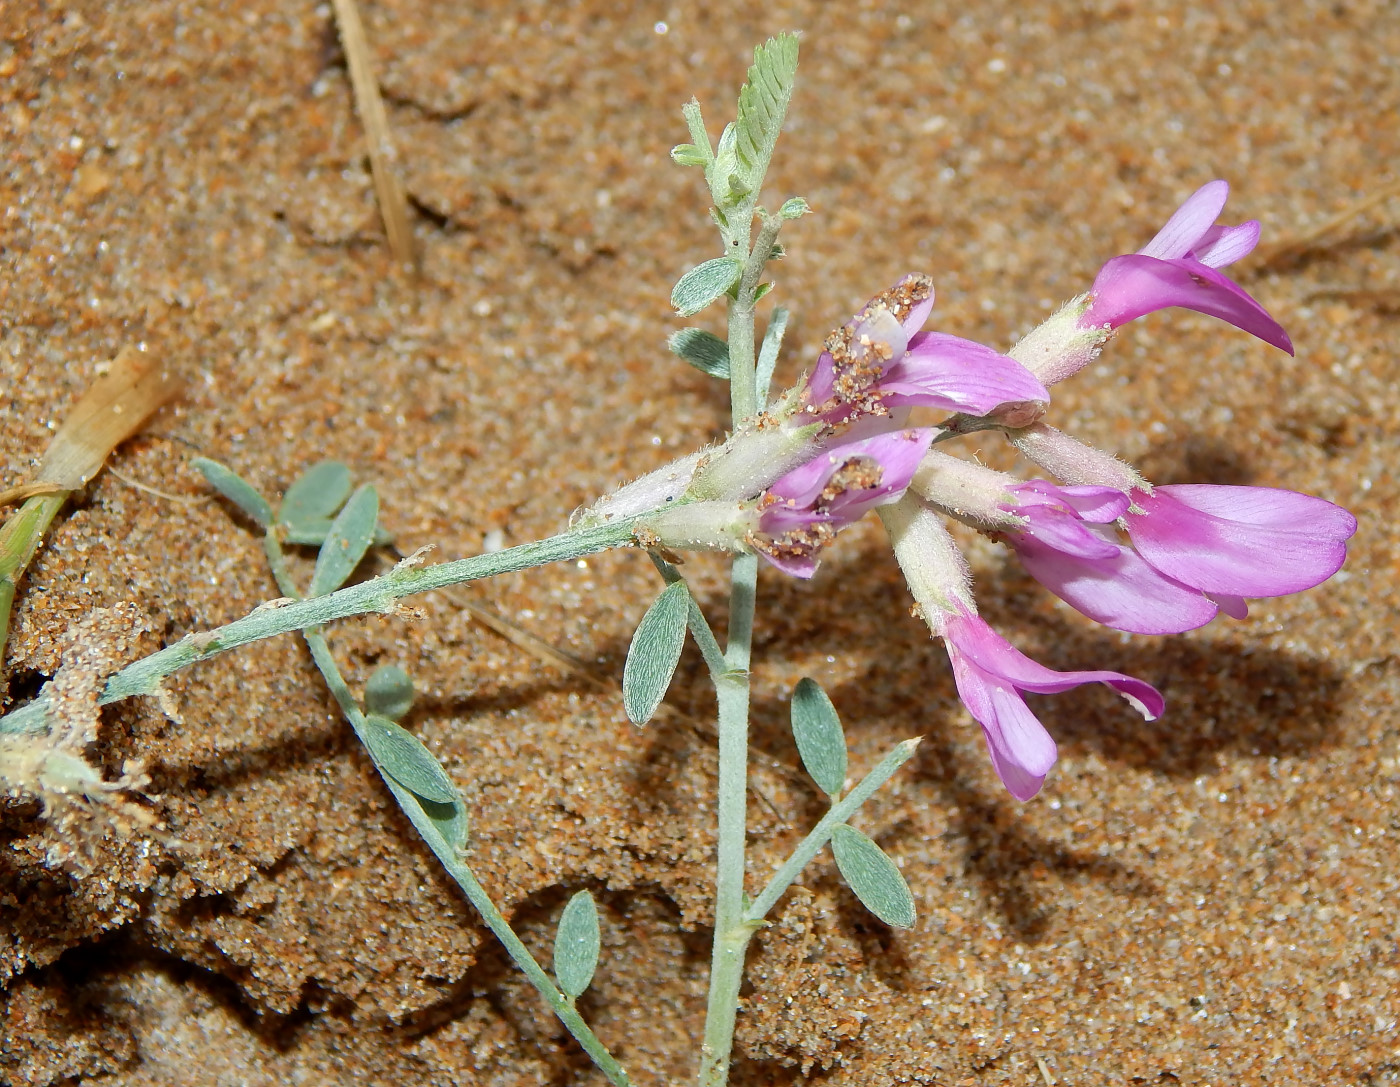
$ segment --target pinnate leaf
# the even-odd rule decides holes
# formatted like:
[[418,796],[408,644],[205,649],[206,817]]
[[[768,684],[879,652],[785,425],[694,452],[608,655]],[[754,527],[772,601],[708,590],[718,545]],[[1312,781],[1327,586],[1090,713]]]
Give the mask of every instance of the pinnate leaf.
[[754,64],[749,68],[747,81],[740,92],[734,145],[739,183],[751,191],[759,186],[776,144],[793,90],[798,62],[798,39],[792,34],[781,34],[755,49]]

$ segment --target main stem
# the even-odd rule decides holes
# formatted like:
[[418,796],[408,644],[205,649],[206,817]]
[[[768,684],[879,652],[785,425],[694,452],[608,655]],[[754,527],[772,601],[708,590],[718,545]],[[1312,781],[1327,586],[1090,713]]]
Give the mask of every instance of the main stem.
[[[722,1087],[727,1081],[747,946],[757,926],[745,921],[745,857],[750,666],[758,566],[757,555],[738,555],[732,563],[729,632],[725,656],[726,672],[717,680],[718,742],[717,862],[714,930],[706,1020],[699,1075],[700,1087]],[[775,235],[762,229],[758,242],[750,248],[751,222],[746,221],[738,235],[748,253],[736,298],[730,303],[728,324],[732,417],[735,428],[757,414],[755,330],[755,293]]]
[[719,1087],[727,1081],[739,995],[748,943],[757,926],[746,921],[744,896],[749,694],[749,676],[758,557],[744,554],[734,560],[732,575],[730,634],[725,656],[728,670],[716,685],[718,706],[719,758],[717,866],[714,931],[709,994],[699,1082],[704,1087]]

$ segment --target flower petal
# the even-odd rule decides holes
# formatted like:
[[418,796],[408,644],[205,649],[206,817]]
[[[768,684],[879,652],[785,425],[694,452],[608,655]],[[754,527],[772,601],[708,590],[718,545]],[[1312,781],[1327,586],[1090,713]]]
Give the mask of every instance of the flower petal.
[[1229,186],[1224,180],[1214,180],[1201,187],[1180,206],[1154,238],[1138,252],[1142,255],[1165,260],[1183,257],[1192,250],[1218,218],[1228,198]]
[[1219,268],[1235,262],[1252,252],[1259,240],[1261,229],[1259,221],[1251,220],[1233,227],[1213,226],[1192,249],[1189,255],[1212,268]]
[[1054,741],[1017,692],[958,652],[953,642],[948,642],[950,658],[959,695],[969,712],[982,728],[995,770],[1007,788],[1018,800],[1027,801],[1035,796],[1057,757],[1057,749]]
[[1113,557],[1090,561],[1052,549],[1034,538],[1014,537],[1010,540],[1027,571],[1043,586],[1088,617],[1107,626],[1132,633],[1153,635],[1178,633],[1203,626],[1215,617],[1218,607],[1203,594],[1158,572],[1131,549],[1115,544]]
[[1340,569],[1346,557],[1345,541],[1356,531],[1356,520],[1345,510],[1317,497],[1279,489],[1195,485],[1157,487],[1151,495],[1137,495],[1137,503],[1145,512],[1127,514],[1128,530],[1138,551],[1153,567],[1174,579],[1207,592],[1245,597],[1281,596],[1316,586]]
[[923,405],[949,411],[985,415],[1002,404],[1026,400],[1048,401],[1050,397],[1044,386],[1020,364],[987,346],[944,333],[922,332],[910,338],[907,353],[886,370],[879,383],[886,405]]
[[1092,288],[1092,303],[1080,321],[1085,328],[1106,325],[1115,328],[1146,314],[1174,306],[1190,309],[1225,321],[1292,355],[1292,343],[1285,331],[1254,298],[1214,268],[1191,258],[1164,260],[1138,254],[1110,258],[1099,271]]
[[1117,672],[1097,670],[1059,672],[1033,661],[999,636],[982,619],[960,612],[946,620],[945,636],[957,644],[959,650],[984,671],[1000,677],[1019,689],[1042,693],[1056,693],[1090,682],[1102,682],[1120,693],[1149,720],[1155,719],[1164,710],[1165,700],[1156,689],[1144,681]]

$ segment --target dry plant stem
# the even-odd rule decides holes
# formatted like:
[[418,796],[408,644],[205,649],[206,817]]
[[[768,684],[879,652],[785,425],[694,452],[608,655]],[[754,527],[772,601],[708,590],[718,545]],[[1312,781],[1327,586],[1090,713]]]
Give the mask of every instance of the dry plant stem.
[[[624,1069],[582,1019],[573,1003],[555,984],[515,933],[470,869],[424,811],[417,797],[381,771],[381,778],[391,790],[399,806],[520,969],[532,983],[546,1003],[609,1080],[618,1087],[629,1087],[630,1081]],[[367,722],[332,654],[320,627],[303,631],[304,640],[331,693],[363,744]],[[264,551],[280,592],[292,599],[299,595],[286,567],[284,555],[274,534],[264,536]]]
[[[235,648],[273,636],[323,625],[333,620],[370,613],[392,614],[402,598],[457,584],[555,562],[573,559],[632,543],[632,528],[638,518],[629,518],[594,528],[561,534],[542,541],[420,569],[402,564],[383,576],[323,596],[272,606],[264,605],[243,618],[211,631],[187,635],[175,644],[128,666],[110,677],[98,701],[103,705],[138,695],[156,695],[164,678],[190,665]],[[0,733],[43,731],[47,726],[48,697],[44,694],[0,719]]]
[[1256,270],[1268,268],[1304,253],[1332,231],[1395,196],[1400,196],[1400,179],[1337,213],[1300,236],[1283,242],[1264,253],[1255,266]]
[[365,128],[373,180],[390,250],[396,262],[414,273],[416,266],[412,232],[409,221],[406,191],[396,167],[397,157],[391,138],[386,114],[370,64],[370,53],[362,21],[355,0],[332,0],[348,67],[358,113]]

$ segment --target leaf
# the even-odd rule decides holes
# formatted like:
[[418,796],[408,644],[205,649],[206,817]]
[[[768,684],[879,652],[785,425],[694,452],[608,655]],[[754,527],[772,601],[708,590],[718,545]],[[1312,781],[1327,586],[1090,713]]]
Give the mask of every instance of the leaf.
[[749,68],[747,81],[740,90],[734,145],[739,183],[751,192],[759,187],[776,144],[793,90],[798,61],[798,39],[792,34],[782,34],[755,49],[754,64]]
[[728,256],[708,260],[685,273],[677,283],[671,295],[671,303],[681,316],[690,317],[702,310],[727,292],[740,278],[741,264]]
[[767,328],[760,348],[756,366],[755,382],[760,403],[766,403],[788,319],[788,310],[783,307],[775,307]]
[[414,794],[414,798],[450,847],[459,852],[466,848],[469,838],[469,818],[465,806],[459,798],[449,803],[438,803]]
[[411,707],[414,696],[413,680],[404,670],[395,665],[384,665],[374,671],[366,682],[364,701],[369,712],[396,721],[402,719]]
[[[329,518],[319,518],[301,522],[294,526],[283,526],[283,535],[285,543],[320,547],[323,544],[333,524],[333,520]],[[384,546],[393,542],[393,536],[382,525],[376,524],[373,542],[373,546]]]
[[236,506],[261,527],[265,529],[271,525],[273,519],[270,505],[262,495],[250,484],[224,465],[211,459],[199,457],[191,462],[193,467],[200,472],[213,489]]
[[684,581],[678,581],[667,586],[643,617],[633,636],[624,668],[623,685],[624,706],[629,720],[636,724],[645,724],[656,711],[674,674],[684,642],[691,595]]
[[318,555],[308,595],[318,596],[333,592],[343,584],[359,563],[373,541],[379,511],[377,492],[373,486],[367,484],[355,491],[333,522]]
[[785,220],[795,220],[809,213],[811,209],[806,200],[801,197],[794,197],[785,201],[781,206],[778,215]]
[[352,489],[351,471],[343,464],[335,461],[323,461],[310,468],[287,490],[278,512],[278,522],[294,529],[302,524],[332,517],[345,501]]
[[883,922],[893,927],[910,928],[915,922],[914,902],[906,882],[893,861],[867,836],[846,824],[840,824],[833,830],[831,845],[838,869],[848,885],[865,907]]
[[730,370],[729,352],[727,343],[714,334],[700,328],[686,328],[673,333],[668,340],[668,346],[672,352],[697,369],[716,378],[728,379]]
[[459,797],[451,780],[436,758],[417,737],[386,717],[372,714],[366,716],[362,738],[375,764],[386,774],[421,798],[439,805],[457,804]]
[[803,764],[815,782],[833,799],[838,797],[844,785],[847,769],[847,746],[839,717],[829,698],[816,681],[804,677],[795,687],[791,704],[791,720],[793,732]]
[[583,993],[591,983],[599,957],[600,939],[597,909],[590,893],[582,889],[571,897],[561,916],[554,944],[553,969],[561,989],[570,999],[575,999]]

